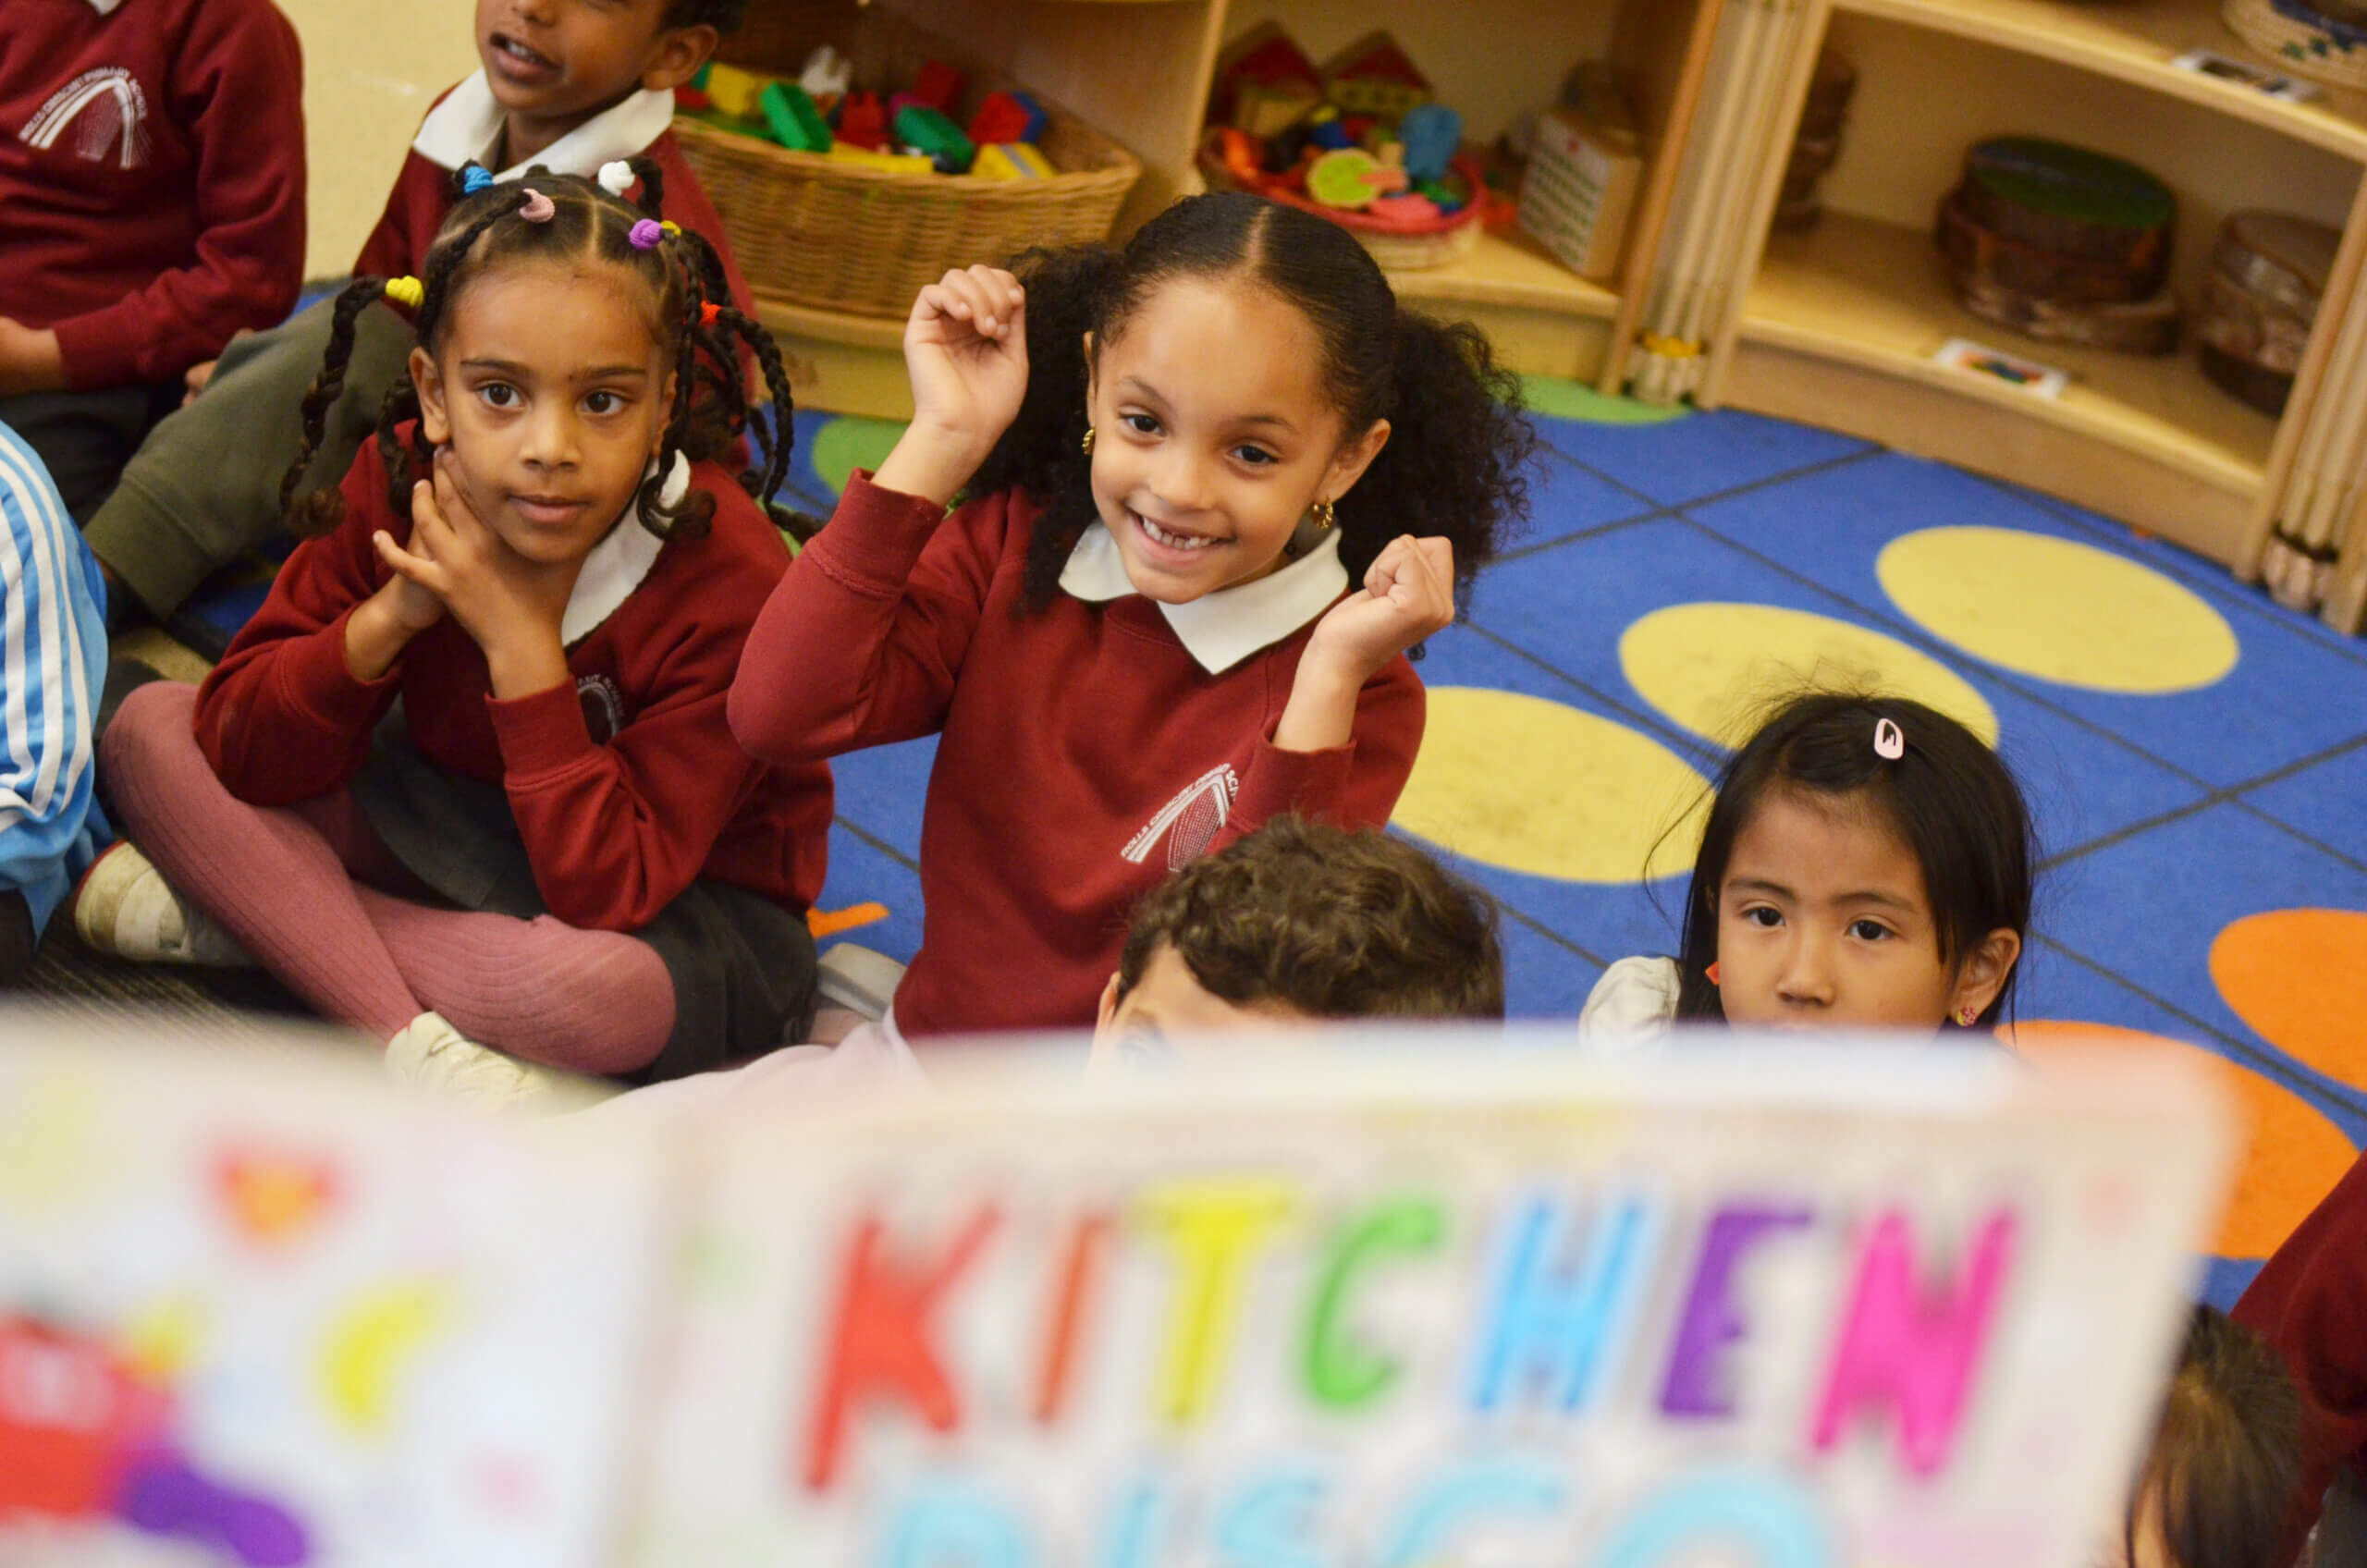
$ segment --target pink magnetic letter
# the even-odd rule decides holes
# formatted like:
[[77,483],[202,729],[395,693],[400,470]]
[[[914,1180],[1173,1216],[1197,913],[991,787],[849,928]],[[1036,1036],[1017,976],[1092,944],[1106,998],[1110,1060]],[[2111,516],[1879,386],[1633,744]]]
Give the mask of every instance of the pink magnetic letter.
[[1844,1425],[1861,1406],[1891,1404],[1897,1408],[1901,1442],[1909,1469],[1921,1477],[1937,1474],[1947,1461],[2014,1251],[2017,1225],[2011,1211],[1998,1210],[1981,1230],[1960,1280],[1954,1287],[1926,1293],[1917,1281],[1913,1229],[1903,1211],[1883,1213],[1869,1231],[1811,1437],[1817,1451],[1827,1452],[1837,1444]]

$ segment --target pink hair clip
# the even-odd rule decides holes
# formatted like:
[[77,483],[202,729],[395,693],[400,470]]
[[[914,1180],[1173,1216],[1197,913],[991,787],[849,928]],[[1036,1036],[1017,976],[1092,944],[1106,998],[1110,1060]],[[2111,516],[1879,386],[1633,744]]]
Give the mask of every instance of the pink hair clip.
[[660,223],[645,218],[635,221],[629,231],[628,238],[633,248],[644,251],[651,250],[660,244],[666,235]]
[[556,205],[547,195],[529,188],[523,190],[524,199],[517,210],[517,215],[526,222],[537,224],[549,222],[556,214]]
[[1906,740],[1900,727],[1887,717],[1879,718],[1874,736],[1874,749],[1878,756],[1887,760],[1895,761],[1903,758],[1906,748]]

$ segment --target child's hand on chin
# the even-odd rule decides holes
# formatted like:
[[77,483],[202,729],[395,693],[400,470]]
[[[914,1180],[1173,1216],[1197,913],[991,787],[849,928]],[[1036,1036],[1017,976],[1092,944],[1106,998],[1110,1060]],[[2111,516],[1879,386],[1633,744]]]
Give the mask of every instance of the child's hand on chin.
[[1404,652],[1450,625],[1454,617],[1453,548],[1446,538],[1400,535],[1387,546],[1369,568],[1361,591],[1351,594],[1324,616],[1312,634],[1301,664],[1326,667],[1361,685]]
[[400,577],[432,595],[476,642],[487,659],[496,696],[506,698],[539,691],[568,678],[559,629],[583,558],[543,564],[521,556],[476,517],[460,493],[448,449],[437,449],[432,480],[415,484],[412,494],[413,528],[409,549],[381,533],[375,541],[381,557]]

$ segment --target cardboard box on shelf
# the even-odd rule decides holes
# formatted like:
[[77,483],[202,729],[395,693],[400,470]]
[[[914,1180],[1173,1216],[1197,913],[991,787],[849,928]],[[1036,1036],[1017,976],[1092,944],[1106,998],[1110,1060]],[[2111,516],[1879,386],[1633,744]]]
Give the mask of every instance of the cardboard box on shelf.
[[1519,202],[1519,225],[1565,265],[1589,280],[1606,280],[1617,268],[1624,231],[1640,180],[1642,161],[1639,139],[1627,128],[1600,125],[1569,109],[1554,109],[1538,116],[1534,146]]

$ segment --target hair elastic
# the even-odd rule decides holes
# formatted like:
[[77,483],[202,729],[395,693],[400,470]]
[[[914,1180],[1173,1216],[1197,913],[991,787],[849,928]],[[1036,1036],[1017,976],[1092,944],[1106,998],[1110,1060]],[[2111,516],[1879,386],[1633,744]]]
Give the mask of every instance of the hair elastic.
[[700,325],[710,327],[716,325],[720,316],[720,308],[715,301],[706,301],[702,303],[700,310]]
[[464,197],[472,196],[492,187],[496,182],[494,175],[482,165],[472,162],[463,166],[460,177],[460,190]]
[[665,230],[658,222],[644,217],[633,224],[628,233],[628,239],[636,250],[648,251],[659,245],[665,237]]
[[603,190],[611,195],[621,198],[628,193],[637,179],[637,175],[629,162],[619,160],[604,164],[597,172],[597,182]]
[[557,207],[549,196],[529,188],[523,190],[524,199],[517,209],[517,215],[528,223],[540,224],[547,222],[556,215]]
[[1906,741],[1902,729],[1894,720],[1885,717],[1879,719],[1875,729],[1873,745],[1877,755],[1886,760],[1896,761],[1904,757]]
[[668,237],[678,237],[682,231],[680,225],[671,220],[663,220],[660,224],[661,228]]
[[423,283],[416,276],[405,276],[386,280],[382,288],[382,294],[385,299],[411,309],[417,309],[423,303],[424,292]]

